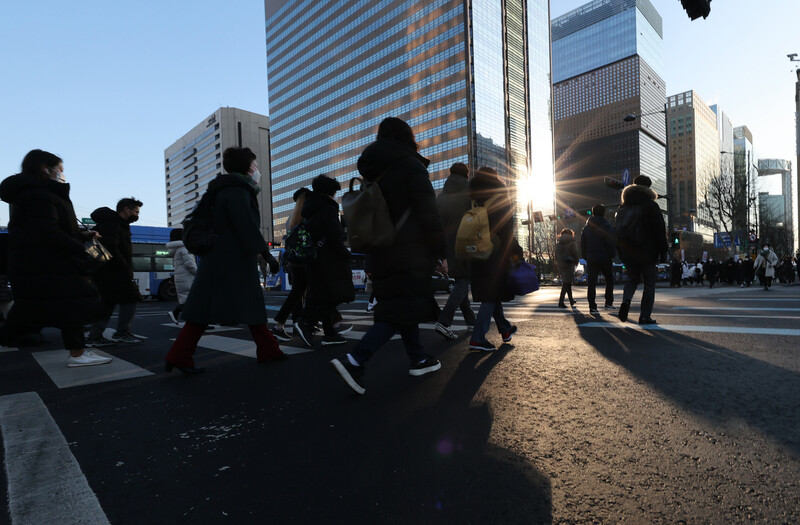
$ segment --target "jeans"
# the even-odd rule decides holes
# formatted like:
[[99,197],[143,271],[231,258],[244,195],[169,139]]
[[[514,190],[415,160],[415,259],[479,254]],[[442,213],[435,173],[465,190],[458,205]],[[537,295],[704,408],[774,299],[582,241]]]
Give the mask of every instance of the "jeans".
[[605,279],[605,304],[609,306],[613,305],[614,295],[614,281],[611,261],[600,262],[594,261],[588,261],[587,292],[587,298],[590,309],[597,309],[596,298],[596,289],[598,276],[601,272]]
[[[117,332],[130,332],[133,319],[134,319],[138,303],[119,304],[119,314],[117,326]],[[116,305],[112,304],[104,304],[104,310],[102,318],[95,323],[90,327],[89,337],[94,338],[102,337],[104,331],[108,323]]]
[[373,354],[389,341],[394,334],[399,332],[402,338],[408,356],[411,363],[418,363],[429,357],[422,350],[423,346],[420,342],[419,331],[418,325],[408,326],[399,326],[383,321],[376,321],[369,329],[349,354],[362,366],[371,358]]
[[455,311],[457,307],[461,310],[467,325],[475,325],[475,315],[472,310],[468,296],[469,288],[469,277],[455,279],[455,285],[437,321],[443,325],[449,327],[452,323]]
[[654,265],[626,265],[626,272],[629,280],[625,283],[623,295],[623,303],[631,303],[634,294],[640,282],[643,282],[643,290],[640,313],[640,319],[645,319],[650,318],[653,310],[657,272],[656,266]]
[[474,342],[483,342],[489,329],[492,318],[494,318],[498,332],[502,334],[511,330],[511,324],[504,316],[503,306],[501,302],[482,302],[479,308],[471,339]]

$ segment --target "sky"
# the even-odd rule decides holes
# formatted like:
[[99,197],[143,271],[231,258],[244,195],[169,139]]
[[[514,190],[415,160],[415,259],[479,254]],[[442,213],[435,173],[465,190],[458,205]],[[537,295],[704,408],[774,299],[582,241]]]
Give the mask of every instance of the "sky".
[[[24,154],[37,147],[62,156],[77,215],[80,219],[99,206],[113,206],[121,197],[134,196],[144,202],[138,225],[167,226],[163,150],[219,107],[230,106],[268,115],[268,102],[263,0],[45,0],[6,0],[0,3],[0,146],[0,178],[17,173]],[[794,70],[786,54],[800,52],[800,38],[795,27],[800,15],[798,0],[714,0],[709,18],[690,22],[678,0],[651,0],[664,19],[665,80],[668,95],[694,89],[708,105],[718,103],[736,126],[747,125],[752,132],[758,157],[795,159]],[[551,0],[553,18],[587,3],[583,0]],[[0,204],[0,226],[8,223],[8,205]]]

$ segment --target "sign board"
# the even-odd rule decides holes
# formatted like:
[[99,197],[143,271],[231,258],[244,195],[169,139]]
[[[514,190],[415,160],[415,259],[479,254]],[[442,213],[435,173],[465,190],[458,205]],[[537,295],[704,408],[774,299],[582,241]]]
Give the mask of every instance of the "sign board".
[[631,177],[630,170],[626,168],[626,169],[623,170],[622,177],[622,181],[625,186],[630,185],[631,181]]
[[96,224],[94,220],[90,218],[82,218],[81,221],[82,224],[87,225],[94,225]]
[[714,247],[719,248],[725,247],[730,248],[732,244],[730,233],[726,232],[719,233],[714,233]]
[[708,253],[707,251],[703,251],[702,256],[702,262],[706,262],[708,257]]

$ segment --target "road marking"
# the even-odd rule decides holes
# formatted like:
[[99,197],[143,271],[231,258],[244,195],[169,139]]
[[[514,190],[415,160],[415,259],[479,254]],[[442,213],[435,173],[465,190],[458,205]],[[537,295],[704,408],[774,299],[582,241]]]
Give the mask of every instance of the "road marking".
[[[241,330],[243,328],[240,326],[227,326],[215,325],[214,324],[215,328],[205,330],[204,333],[213,333],[220,332]],[[175,328],[182,329],[185,323],[180,321],[178,325],[174,323],[171,322],[167,323],[161,324],[161,326],[167,326]]]
[[115,357],[99,350],[93,349],[94,353],[114,358],[110,363],[103,365],[71,368],[67,367],[68,350],[57,350],[33,352],[32,355],[56,386],[60,389],[105,382],[121,380],[152,375],[153,373],[132,363]]
[[0,397],[0,429],[2,433],[8,490],[9,509],[12,524],[19,525],[30,523],[70,523],[109,524],[108,520],[79,466],[58,426],[38,395],[34,391]]
[[588,322],[590,323],[578,324],[579,328],[633,329],[639,331],[664,331],[687,332],[726,333],[736,334],[767,335],[800,336],[800,329],[791,329],[756,327],[707,326],[697,325],[641,325],[621,323],[597,322]]
[[[220,351],[245,357],[256,358],[256,347],[255,342],[251,341],[228,337],[209,335],[204,335],[198,343],[199,347]],[[314,351],[308,348],[301,348],[285,346],[281,344],[280,349],[287,354],[300,354]]]
[[20,349],[16,347],[10,347],[0,346],[0,353],[6,352],[10,352],[17,351]]
[[723,301],[748,301],[783,302],[796,302],[800,301],[800,297],[790,298],[757,298],[743,297],[741,298],[719,298],[716,300]]
[[777,311],[796,312],[800,311],[800,308],[763,307],[722,307],[714,306],[710,307],[704,306],[680,306],[671,308],[674,310],[704,310],[727,311]]

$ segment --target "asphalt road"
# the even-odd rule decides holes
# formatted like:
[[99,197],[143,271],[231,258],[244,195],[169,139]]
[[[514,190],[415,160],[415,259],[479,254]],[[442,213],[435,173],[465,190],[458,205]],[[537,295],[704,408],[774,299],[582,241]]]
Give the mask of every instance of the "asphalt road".
[[[800,523],[800,358],[800,287],[695,289],[658,289],[654,316],[661,322],[657,330],[619,321],[605,311],[590,317],[583,288],[576,288],[576,309],[557,309],[557,288],[547,288],[509,304],[506,315],[520,327],[512,342],[487,355],[468,352],[466,334],[451,343],[423,326],[423,344],[443,362],[440,372],[411,378],[401,341],[393,341],[368,364],[365,397],[349,393],[329,367],[328,360],[351,347],[370,323],[363,298],[339,309],[355,327],[346,347],[307,349],[297,340],[284,345],[292,354],[288,361],[259,365],[246,328],[221,327],[203,337],[195,361],[208,372],[192,378],[163,373],[163,358],[178,330],[165,315],[171,304],[142,302],[133,332],[147,338],[145,344],[104,349],[116,359],[110,366],[67,370],[58,332],[46,328],[49,346],[0,350],[1,483],[9,494],[0,522],[39,523],[43,515],[57,523],[236,523],[504,523],[577,522]],[[276,311],[283,297],[267,293],[269,310]],[[458,316],[454,328],[463,335],[463,321]],[[499,336],[493,331],[488,338],[499,345]],[[639,318],[636,303],[630,317]]]

